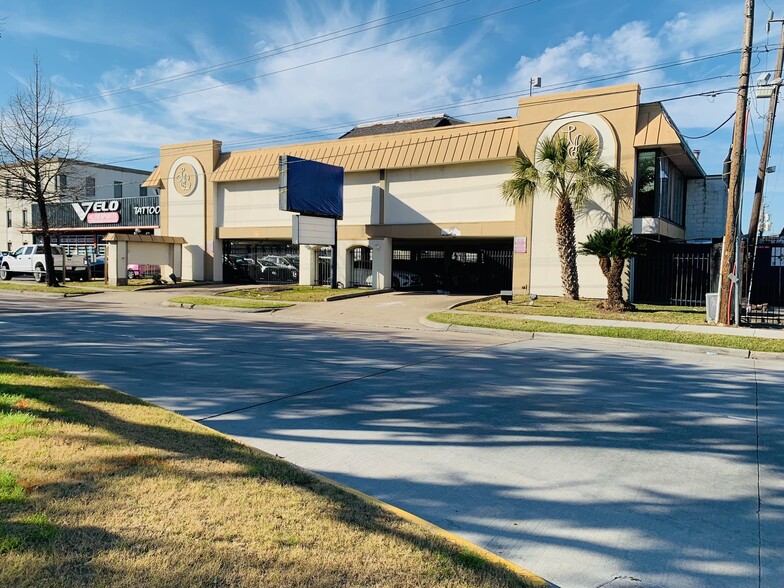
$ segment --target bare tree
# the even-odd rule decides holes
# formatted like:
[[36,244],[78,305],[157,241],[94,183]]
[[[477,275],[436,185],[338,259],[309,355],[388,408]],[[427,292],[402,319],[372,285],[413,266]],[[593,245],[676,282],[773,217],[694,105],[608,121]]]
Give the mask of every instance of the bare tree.
[[40,216],[40,230],[43,239],[48,287],[57,285],[51,246],[50,224],[47,212],[47,204],[62,199],[63,191],[57,180],[67,176],[69,169],[80,156],[85,147],[74,140],[75,127],[62,102],[58,100],[50,84],[42,78],[39,60],[37,54],[34,58],[34,70],[26,87],[20,87],[10,100],[7,108],[0,110],[0,174],[10,181],[12,189],[6,191],[8,197],[38,205]]

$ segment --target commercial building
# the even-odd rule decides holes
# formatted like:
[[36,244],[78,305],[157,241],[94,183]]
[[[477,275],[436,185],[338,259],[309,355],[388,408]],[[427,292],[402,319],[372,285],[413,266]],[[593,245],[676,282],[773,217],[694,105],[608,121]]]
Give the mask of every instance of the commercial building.
[[[492,293],[509,287],[520,293],[561,294],[559,259],[555,243],[554,200],[544,193],[519,206],[510,205],[501,197],[501,185],[512,175],[512,163],[520,151],[532,156],[541,137],[564,133],[573,145],[590,137],[598,140],[601,160],[620,169],[630,181],[629,192],[618,196],[595,192],[576,218],[578,243],[596,228],[631,224],[635,232],[651,240],[653,250],[661,243],[683,243],[687,238],[707,246],[721,237],[725,198],[720,177],[707,176],[661,103],[640,104],[640,86],[634,84],[519,99],[518,116],[470,124],[445,115],[359,127],[336,140],[224,153],[220,140],[161,146],[159,166],[141,186],[160,190],[160,235],[184,238],[183,279],[229,281],[236,279],[237,260],[252,263],[269,254],[299,258],[299,283],[317,284],[329,257],[321,247],[291,246],[291,214],[278,209],[278,158],[285,154],[344,167],[344,215],[337,228],[337,278],[342,284]],[[594,258],[580,257],[578,264],[582,296],[603,298],[607,284]]]
[[[56,169],[60,172],[49,181],[49,191],[52,197],[47,204],[47,213],[53,242],[62,244],[70,252],[92,255],[103,253],[103,237],[109,232],[153,232],[159,228],[159,206],[157,189],[144,187],[140,184],[150,175],[149,171],[81,161],[69,161],[63,166],[59,160],[45,165],[44,169]],[[37,205],[26,199],[18,199],[19,195],[25,197],[31,187],[0,168],[0,185],[3,191],[0,206],[3,222],[2,248],[12,251],[25,244],[38,242],[40,238],[40,212]]]

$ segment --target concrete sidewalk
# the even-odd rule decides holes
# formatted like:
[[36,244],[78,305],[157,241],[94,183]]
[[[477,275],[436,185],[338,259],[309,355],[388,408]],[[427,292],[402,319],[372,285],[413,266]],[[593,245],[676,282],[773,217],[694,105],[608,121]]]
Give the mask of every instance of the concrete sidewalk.
[[620,320],[616,319],[596,319],[502,313],[462,311],[458,307],[448,311],[461,314],[480,315],[503,317],[518,320],[532,320],[562,324],[600,326],[626,328],[639,328],[655,330],[681,331],[720,335],[729,335],[755,338],[784,339],[784,328],[779,329],[773,328],[757,328],[726,326],[665,323]]

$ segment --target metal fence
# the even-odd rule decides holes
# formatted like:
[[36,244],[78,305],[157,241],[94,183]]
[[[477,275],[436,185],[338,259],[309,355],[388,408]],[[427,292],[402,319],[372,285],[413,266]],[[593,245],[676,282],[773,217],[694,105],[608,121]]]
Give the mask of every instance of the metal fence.
[[287,243],[269,242],[235,241],[226,241],[224,245],[223,265],[224,275],[224,282],[231,283],[290,284],[299,283],[299,247]]
[[749,295],[743,302],[741,306],[741,323],[753,326],[772,326],[779,327],[784,326],[784,237],[763,237],[758,242],[757,249],[750,287]]
[[351,253],[352,266],[349,281],[349,287],[362,287],[371,285],[372,269],[372,249],[368,247],[356,247]]
[[704,244],[650,244],[646,254],[634,259],[634,280],[633,301],[639,303],[681,306],[705,306],[707,293],[717,291],[721,250],[720,245]]
[[441,241],[410,241],[398,240],[394,243],[392,267],[392,287],[396,289],[438,291],[453,293],[497,293],[501,290],[512,288],[512,264],[513,256],[511,239],[507,240],[498,239],[484,241],[458,240],[445,243]]

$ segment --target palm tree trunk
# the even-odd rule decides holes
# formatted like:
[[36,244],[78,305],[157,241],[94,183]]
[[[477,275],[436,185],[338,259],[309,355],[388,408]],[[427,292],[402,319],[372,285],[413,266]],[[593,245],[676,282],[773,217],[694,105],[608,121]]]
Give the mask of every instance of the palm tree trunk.
[[558,197],[555,218],[556,241],[561,265],[561,277],[564,297],[573,300],[579,300],[579,284],[577,268],[577,256],[575,236],[575,220],[573,207],[569,199],[565,197]]
[[620,311],[625,310],[626,304],[623,299],[623,291],[622,278],[625,265],[625,259],[621,258],[613,258],[612,263],[607,280],[607,310],[614,311]]

